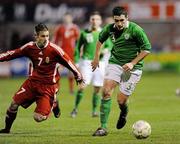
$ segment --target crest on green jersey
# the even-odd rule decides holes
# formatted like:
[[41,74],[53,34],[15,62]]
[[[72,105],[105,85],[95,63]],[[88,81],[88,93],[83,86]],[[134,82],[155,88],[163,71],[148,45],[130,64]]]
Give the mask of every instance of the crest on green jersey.
[[130,37],[130,34],[129,33],[126,33],[125,32],[124,37],[127,41]]

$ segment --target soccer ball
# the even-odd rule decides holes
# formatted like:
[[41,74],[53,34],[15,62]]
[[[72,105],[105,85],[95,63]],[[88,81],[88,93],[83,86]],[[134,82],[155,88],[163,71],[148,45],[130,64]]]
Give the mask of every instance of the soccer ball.
[[143,120],[138,120],[140,121],[136,121],[133,125],[132,128],[132,132],[134,136],[138,139],[144,139],[150,136],[151,132],[151,127],[149,123]]

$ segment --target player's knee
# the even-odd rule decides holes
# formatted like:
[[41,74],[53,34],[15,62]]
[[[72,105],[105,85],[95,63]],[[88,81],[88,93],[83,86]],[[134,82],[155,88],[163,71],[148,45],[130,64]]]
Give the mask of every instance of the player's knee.
[[119,93],[117,96],[117,100],[118,104],[123,105],[127,103],[128,99],[129,96],[122,93]]
[[17,111],[19,106],[18,104],[13,101],[10,106],[9,109],[12,111]]
[[83,92],[86,87],[85,85],[80,85],[78,90],[79,92]]
[[111,93],[109,89],[105,89],[104,87],[103,92],[103,99],[109,99],[111,97]]
[[36,113],[35,112],[33,117],[36,122],[41,122],[47,119],[47,116],[44,116],[40,114]]
[[101,87],[94,87],[94,91],[97,95],[100,91]]
[[118,104],[122,105],[126,104],[126,101],[124,100],[119,99],[117,100]]
[[90,83],[85,83],[87,82],[83,83],[78,86],[78,90],[83,91],[89,84]]

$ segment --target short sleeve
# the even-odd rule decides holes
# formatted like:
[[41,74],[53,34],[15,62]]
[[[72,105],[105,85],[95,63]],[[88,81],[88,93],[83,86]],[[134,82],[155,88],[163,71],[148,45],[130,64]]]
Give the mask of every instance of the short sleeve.
[[109,25],[106,25],[102,30],[99,35],[99,40],[102,44],[103,43],[108,39],[109,35]]
[[138,47],[140,47],[141,51],[142,50],[150,51],[151,49],[151,45],[147,36],[143,29],[139,26],[136,26],[134,32],[134,36],[136,40]]

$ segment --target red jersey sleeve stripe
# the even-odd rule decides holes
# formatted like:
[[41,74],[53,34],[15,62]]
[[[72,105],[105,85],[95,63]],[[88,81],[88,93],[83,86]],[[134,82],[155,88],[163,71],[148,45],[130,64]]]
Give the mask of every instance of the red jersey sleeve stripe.
[[24,45],[20,48],[22,50],[28,46],[33,46],[34,42],[32,41]]
[[64,55],[64,51],[58,46],[56,44],[50,43],[50,46],[54,47],[60,54],[62,57]]

